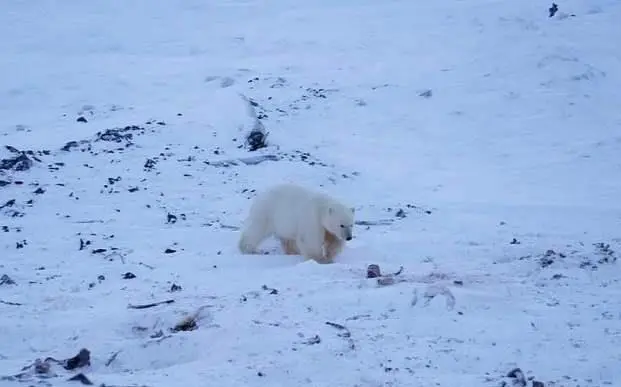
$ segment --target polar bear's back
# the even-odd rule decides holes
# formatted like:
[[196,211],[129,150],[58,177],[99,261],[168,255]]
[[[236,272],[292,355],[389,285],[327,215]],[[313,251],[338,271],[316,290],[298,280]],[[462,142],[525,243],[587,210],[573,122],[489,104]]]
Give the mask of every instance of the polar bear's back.
[[295,236],[301,223],[315,222],[319,222],[317,212],[318,208],[315,203],[319,194],[306,188],[292,184],[280,184],[258,195],[252,205],[250,211],[251,222],[265,222],[265,229],[270,229],[277,234],[284,236]]

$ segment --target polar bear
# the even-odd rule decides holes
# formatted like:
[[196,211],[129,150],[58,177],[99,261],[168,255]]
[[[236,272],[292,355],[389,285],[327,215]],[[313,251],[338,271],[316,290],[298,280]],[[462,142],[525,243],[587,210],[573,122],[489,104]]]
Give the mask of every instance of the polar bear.
[[280,184],[257,196],[252,204],[238,243],[239,250],[245,254],[258,254],[258,246],[265,240],[271,236],[278,238],[285,253],[291,255],[300,255],[321,263],[332,263],[334,259],[342,250],[346,241],[350,241],[353,235],[354,215],[354,209],[346,206],[334,198],[324,193],[312,191],[304,187],[292,184]]

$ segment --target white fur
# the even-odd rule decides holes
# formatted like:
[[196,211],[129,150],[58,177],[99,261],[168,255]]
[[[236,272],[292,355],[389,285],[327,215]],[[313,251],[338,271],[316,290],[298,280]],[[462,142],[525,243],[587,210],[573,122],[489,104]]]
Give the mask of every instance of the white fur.
[[286,254],[299,254],[322,263],[332,262],[335,256],[339,254],[344,246],[346,240],[351,239],[354,221],[354,210],[328,195],[291,184],[280,184],[257,196],[252,203],[244,229],[241,234],[238,246],[242,253],[251,254],[257,254],[259,245],[270,236],[274,236],[279,239]]

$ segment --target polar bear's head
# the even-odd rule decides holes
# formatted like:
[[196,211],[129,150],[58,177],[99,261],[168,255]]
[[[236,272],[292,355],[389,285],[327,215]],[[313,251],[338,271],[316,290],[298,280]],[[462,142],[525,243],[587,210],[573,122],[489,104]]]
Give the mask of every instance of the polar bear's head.
[[338,204],[330,204],[327,208],[322,220],[323,227],[329,232],[338,238],[347,241],[351,240],[353,236],[354,216],[354,209]]

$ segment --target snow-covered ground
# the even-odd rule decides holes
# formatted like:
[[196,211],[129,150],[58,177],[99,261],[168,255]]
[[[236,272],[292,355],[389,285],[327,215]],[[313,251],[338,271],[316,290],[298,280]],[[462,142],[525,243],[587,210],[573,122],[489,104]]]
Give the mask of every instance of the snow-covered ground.
[[[621,261],[615,262],[621,243],[621,3],[615,0],[569,0],[558,3],[558,12],[549,18],[549,3],[530,1],[445,0],[418,2],[404,0],[210,1],[31,1],[5,0],[0,13],[0,145],[0,159],[13,160],[25,151],[33,166],[21,172],[3,160],[0,179],[0,385],[77,385],[66,380],[80,371],[98,386],[496,386],[517,381],[506,374],[519,366],[532,386],[617,386],[621,384]],[[238,229],[255,194],[283,180],[320,188],[357,208],[355,238],[331,266],[283,255],[275,240],[263,246],[269,255],[243,256],[237,250]],[[55,364],[49,373],[15,375],[38,358],[67,359],[83,348],[90,350],[91,365],[68,371]],[[268,133],[268,147],[250,153],[243,141],[254,122],[242,95],[250,99]],[[365,276],[368,264],[379,264],[383,272],[403,271],[394,285],[381,286]],[[197,329],[172,333],[171,328],[191,313],[198,313]],[[175,302],[142,309],[127,306],[168,300]],[[252,166],[238,160],[265,156],[266,160]]]

